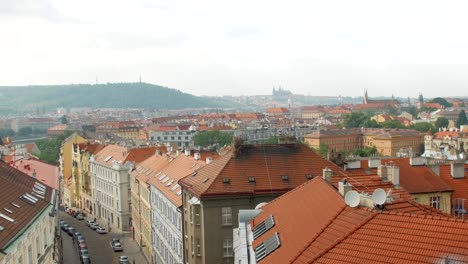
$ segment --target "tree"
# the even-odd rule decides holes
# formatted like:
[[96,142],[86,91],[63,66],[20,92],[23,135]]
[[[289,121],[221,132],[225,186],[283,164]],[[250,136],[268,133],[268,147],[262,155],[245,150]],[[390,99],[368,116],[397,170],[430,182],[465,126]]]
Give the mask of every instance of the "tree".
[[50,164],[57,165],[59,164],[59,158],[61,145],[63,140],[72,134],[72,132],[68,131],[63,135],[60,135],[50,138],[45,139],[37,140],[35,142],[40,151],[39,159],[45,162]]
[[355,155],[357,155],[361,157],[368,157],[372,155],[377,153],[377,148],[375,146],[369,147],[365,146],[367,147],[365,147],[361,149],[357,149],[351,152]]
[[68,124],[68,121],[65,115],[63,115],[60,120],[61,122],[61,124]]
[[344,116],[343,126],[347,128],[353,128],[368,127],[376,124],[378,123],[373,123],[371,119],[369,118],[373,115],[369,113],[366,113],[368,114],[361,112],[354,112],[352,113]]
[[278,142],[279,138],[277,136],[273,136],[269,138],[264,141],[263,140],[263,144],[278,144],[279,140]]
[[381,125],[385,128],[405,128],[405,126],[401,124],[402,123],[398,120],[388,120],[390,121],[386,121]]
[[463,111],[460,111],[456,124],[457,127],[459,127],[463,125],[467,125],[468,124],[468,120],[466,115],[465,110],[461,110]]
[[233,135],[229,133],[220,131],[218,130],[214,130],[210,131],[206,131],[198,132],[197,134],[193,136],[194,145],[196,146],[207,147],[216,145],[220,147],[231,144],[233,137]]
[[443,106],[444,106],[444,108],[450,107],[454,105],[453,104],[448,102],[448,101],[443,98],[439,97],[437,97],[433,99],[429,102],[432,103],[438,103]]
[[32,127],[23,127],[19,129],[17,134],[19,135],[17,136],[27,136],[32,134]]
[[443,117],[438,117],[436,121],[435,122],[435,126],[437,129],[440,128],[447,128],[449,124],[449,120],[447,118]]
[[325,157],[326,158],[328,154],[329,150],[329,149],[328,145],[324,143],[320,143],[319,148],[316,152],[323,157]]
[[420,122],[422,123],[417,123],[412,126],[412,128],[418,131],[422,132],[426,132],[430,131],[435,132],[436,130],[433,124],[426,122]]

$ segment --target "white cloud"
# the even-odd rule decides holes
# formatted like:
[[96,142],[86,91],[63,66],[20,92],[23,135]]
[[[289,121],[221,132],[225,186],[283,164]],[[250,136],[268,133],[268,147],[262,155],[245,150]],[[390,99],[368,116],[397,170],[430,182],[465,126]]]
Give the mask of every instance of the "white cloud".
[[1,70],[0,85],[13,85],[43,83],[77,83],[94,82],[96,75],[103,82],[135,81],[141,74],[144,81],[173,87],[193,94],[268,94],[273,86],[279,85],[300,94],[345,95],[360,95],[366,87],[373,96],[384,95],[416,96],[421,91],[428,97],[441,95],[442,89],[451,95],[467,95],[464,87],[467,80],[464,76],[468,62],[468,35],[464,34],[468,19],[463,12],[468,5],[463,1],[387,1],[258,1],[170,0],[159,1],[141,0],[33,0],[5,0],[0,3],[0,33],[3,39],[0,43]]

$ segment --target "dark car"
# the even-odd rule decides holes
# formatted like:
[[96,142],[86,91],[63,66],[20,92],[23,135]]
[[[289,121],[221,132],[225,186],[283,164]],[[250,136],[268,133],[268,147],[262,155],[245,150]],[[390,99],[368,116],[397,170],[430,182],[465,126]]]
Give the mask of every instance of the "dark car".
[[89,255],[88,249],[81,249],[79,255],[80,253],[80,256],[84,254]]
[[66,223],[64,223],[61,227],[63,231],[67,232],[67,231],[69,227],[70,226]]
[[75,232],[76,231],[75,228],[71,227],[68,227],[67,232],[70,236],[74,236],[73,235]]
[[77,241],[78,245],[81,244],[86,243],[86,239],[85,241],[84,237],[78,237],[76,241]]
[[80,256],[80,259],[81,263],[86,264],[87,264],[91,263],[90,256],[88,254],[84,254]]

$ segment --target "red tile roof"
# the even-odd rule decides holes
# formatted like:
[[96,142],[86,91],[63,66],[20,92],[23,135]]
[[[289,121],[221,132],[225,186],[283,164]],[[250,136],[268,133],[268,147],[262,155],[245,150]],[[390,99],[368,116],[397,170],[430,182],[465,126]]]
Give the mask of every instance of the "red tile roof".
[[[234,153],[223,156],[202,168],[198,173],[196,177],[186,177],[180,181],[181,185],[193,192],[196,196],[229,195],[247,195],[267,193],[284,193],[307,181],[306,175],[321,176],[324,168],[328,167],[335,172],[342,171],[342,169],[333,163],[324,159],[304,145],[300,144],[277,145],[243,145]],[[255,177],[255,182],[249,182],[249,177]],[[288,180],[283,180],[281,176],[287,176]],[[226,180],[230,183],[222,182]]]
[[[182,206],[182,197],[176,194],[181,190],[181,187],[177,187],[177,188],[173,190],[178,183],[178,181],[186,176],[189,177],[195,177],[191,175],[204,166],[205,162],[201,160],[196,160],[191,156],[186,156],[182,154],[174,158],[169,158],[170,162],[163,167],[158,171],[156,176],[152,177],[149,181],[150,184],[154,186],[162,193],[177,207]],[[162,175],[165,175],[165,177],[161,179]],[[169,179],[165,180],[166,176]]]
[[31,158],[29,159],[22,159],[12,163],[11,166],[14,167],[23,173],[27,175],[31,176],[36,172],[36,178],[39,182],[57,190],[59,186],[58,180],[59,174],[59,170],[58,166],[53,165]]
[[444,139],[445,137],[449,137],[455,139],[459,138],[461,136],[460,133],[461,132],[453,131],[440,131],[434,134],[434,136],[435,139]]
[[145,147],[143,148],[139,148],[131,149],[127,154],[124,160],[124,163],[128,161],[131,161],[137,163],[137,164],[145,160],[155,154],[156,150],[157,149],[161,147]]
[[370,263],[374,262],[403,263],[416,263],[416,260],[425,263],[434,263],[446,255],[455,260],[468,260],[468,223],[456,220],[437,210],[420,205],[411,200],[402,200],[386,205],[386,210],[378,211],[364,207],[353,208],[346,206],[341,196],[333,188],[320,178],[316,178],[279,197],[263,207],[262,212],[251,223],[252,229],[272,214],[275,223],[273,227],[253,241],[252,245],[254,249],[274,233],[278,233],[282,245],[259,262],[262,263]]
[[[38,202],[36,204],[32,205],[19,198],[24,194],[27,193],[31,194],[34,186],[37,180],[0,161],[0,208],[6,208],[14,212],[10,214],[5,211],[3,213],[17,221],[12,223],[0,216],[0,226],[4,227],[4,231],[0,231],[0,250],[4,251],[9,245],[11,243],[15,242],[15,236],[21,235],[21,231],[33,222],[35,217],[39,215],[49,204],[51,202],[52,194],[52,188],[45,186],[46,190],[45,199],[38,198]],[[15,207],[11,204],[12,202],[20,206],[20,208]]]
[[[452,198],[454,199],[459,198],[463,198],[468,199],[468,164],[464,164],[464,178],[458,178],[456,179],[452,177],[451,172],[451,168],[450,164],[441,164],[439,168],[440,170],[440,178],[442,179],[450,185],[454,190],[454,192]],[[468,203],[466,203],[464,208],[468,208]]]
[[264,112],[271,114],[285,114],[289,113],[289,110],[286,108],[269,108]]
[[[444,181],[427,166],[411,166],[408,158],[383,158],[379,161],[382,165],[389,164],[399,167],[400,185],[411,194],[425,193],[442,192],[453,191],[452,187]],[[368,160],[361,160],[361,169],[351,169],[346,172],[350,174],[365,174],[370,172],[375,175],[377,172],[377,168],[369,169],[368,164]]]

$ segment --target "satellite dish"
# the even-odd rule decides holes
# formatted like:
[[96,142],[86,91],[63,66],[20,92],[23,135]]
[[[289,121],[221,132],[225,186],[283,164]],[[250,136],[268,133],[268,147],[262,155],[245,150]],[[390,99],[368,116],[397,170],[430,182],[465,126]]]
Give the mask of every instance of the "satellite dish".
[[256,210],[261,208],[267,204],[266,202],[261,202],[263,203],[259,203],[255,208]]
[[386,190],[380,189],[382,188],[378,188],[373,192],[372,199],[376,205],[382,205],[386,202],[387,198],[387,195],[385,191]]
[[360,197],[359,193],[353,190],[349,191],[348,191],[345,196],[345,202],[348,206],[352,207],[356,207],[359,205],[360,201]]

